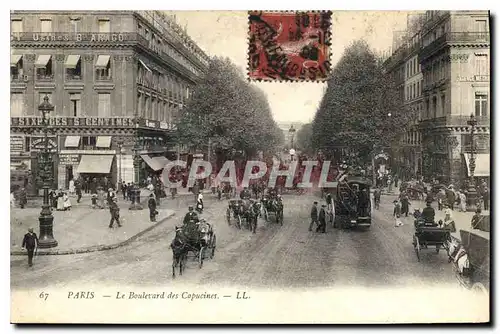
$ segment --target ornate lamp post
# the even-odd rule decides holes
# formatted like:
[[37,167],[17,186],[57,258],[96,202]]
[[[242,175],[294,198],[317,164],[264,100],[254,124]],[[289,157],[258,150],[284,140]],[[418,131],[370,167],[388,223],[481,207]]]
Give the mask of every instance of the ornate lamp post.
[[59,244],[53,237],[53,218],[49,203],[49,188],[53,180],[53,162],[49,147],[48,134],[48,128],[49,124],[48,119],[50,112],[54,110],[54,106],[50,104],[48,96],[46,95],[43,102],[37,107],[42,114],[43,119],[44,143],[44,148],[39,157],[39,171],[43,184],[43,203],[41,212],[39,218],[39,226],[40,230],[39,243],[38,248],[51,248],[55,247]]
[[292,124],[289,130],[289,132],[291,136],[291,148],[294,148],[294,137],[296,130],[293,126]]
[[470,173],[469,185],[467,193],[467,211],[475,211],[477,203],[477,193],[475,185],[474,173],[475,169],[475,151],[476,149],[474,143],[474,135],[477,121],[472,113],[470,119],[467,123],[470,127],[470,135],[471,147],[469,167]]
[[140,202],[140,174],[141,158],[139,152],[141,148],[137,139],[136,141],[133,150],[134,157],[133,158],[134,163],[135,179],[135,183],[131,193],[132,195],[132,202],[128,210],[144,210]]

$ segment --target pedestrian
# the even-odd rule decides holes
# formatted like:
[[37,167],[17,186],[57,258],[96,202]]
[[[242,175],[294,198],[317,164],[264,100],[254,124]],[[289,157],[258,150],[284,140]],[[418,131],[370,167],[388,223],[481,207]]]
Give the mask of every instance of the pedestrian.
[[109,228],[113,228],[114,222],[116,222],[118,226],[119,227],[123,226],[120,224],[119,217],[119,213],[120,209],[118,206],[116,197],[114,197],[109,208],[111,216],[109,227]]
[[132,186],[130,182],[127,185],[126,189],[127,197],[129,201],[132,201]]
[[376,187],[373,194],[374,198],[374,205],[377,210],[380,208],[381,190],[381,189],[377,187],[377,189]]
[[489,190],[486,184],[484,182],[483,186],[482,197],[484,205],[484,210],[489,210]]
[[404,192],[400,194],[401,208],[401,215],[405,214],[405,217],[408,217],[409,209],[410,204],[409,201],[408,195],[406,191],[402,191]]
[[72,195],[75,193],[75,182],[73,178],[69,181],[69,188],[68,186],[69,194]]
[[28,263],[29,267],[33,267],[33,259],[36,247],[37,249],[38,247],[38,239],[37,234],[33,232],[33,228],[29,228],[27,233],[24,236],[22,244],[22,250],[26,249],[28,254]]
[[122,197],[123,195],[123,200],[126,200],[128,195],[128,193],[127,184],[123,181],[122,181],[121,185]]
[[466,196],[463,190],[459,192],[459,197],[460,201],[459,208],[461,212],[466,212]]
[[195,179],[195,182],[192,188],[192,193],[194,194],[195,202],[197,202],[199,191],[200,193],[200,189],[197,181]]
[[397,190],[399,179],[399,177],[397,173],[394,175],[394,185]]
[[158,213],[156,209],[157,207],[156,199],[154,194],[150,194],[150,196],[148,202],[149,214],[150,218],[150,222],[156,222],[156,216]]
[[444,213],[445,213],[445,217],[443,223],[443,227],[445,228],[449,227],[450,228],[452,233],[457,231],[456,230],[455,223],[452,216],[452,210],[449,208],[445,208]]
[[77,197],[77,203],[80,203],[82,196],[82,186],[80,181],[78,179],[75,185],[75,189]]
[[100,186],[99,185],[97,189],[98,205],[100,209],[104,209],[105,207],[105,194],[104,189]]
[[91,197],[92,209],[96,209],[98,207],[97,202],[97,194],[92,194]]
[[333,207],[332,202],[333,202],[331,193],[329,191],[326,196],[326,200],[327,210],[330,211],[332,210],[332,205]]
[[64,194],[62,190],[63,189],[59,189],[59,191],[57,195],[57,211],[64,211]]
[[388,175],[387,178],[388,192],[391,193],[392,191],[393,184],[392,183],[392,176],[390,175]]
[[16,205],[15,204],[15,194],[13,190],[10,194],[10,205],[13,209]]
[[402,221],[401,220],[401,205],[399,201],[398,200],[394,200],[393,203],[394,205],[393,216],[395,220],[395,227],[398,227],[403,225]]
[[19,193],[19,205],[21,209],[25,209],[24,208],[27,203],[27,194],[25,188],[21,188],[20,192]]
[[202,213],[204,208],[203,198],[203,194],[201,193],[198,194],[196,209],[199,213]]
[[319,223],[315,232],[326,233],[326,209],[325,211],[326,206],[327,205],[323,204],[319,212],[318,219]]
[[106,198],[108,206],[112,204],[111,203],[116,196],[116,195],[112,188],[108,188],[107,196]]
[[453,185],[450,185],[447,190],[446,193],[446,200],[448,205],[451,210],[454,210],[454,206],[456,199],[455,193]]
[[312,231],[313,226],[314,224],[318,224],[318,206],[317,208],[318,202],[316,201],[315,200],[311,209],[310,216],[311,220],[308,231]]
[[63,202],[64,211],[70,211],[72,206],[70,199],[67,193],[63,193],[63,198],[64,204]]

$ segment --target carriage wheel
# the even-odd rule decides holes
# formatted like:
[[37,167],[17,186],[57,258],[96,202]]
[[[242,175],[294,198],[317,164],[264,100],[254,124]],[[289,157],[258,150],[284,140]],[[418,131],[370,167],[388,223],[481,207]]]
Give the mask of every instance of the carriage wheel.
[[213,235],[212,241],[211,252],[210,258],[213,259],[214,255],[215,255],[216,243],[216,235]]
[[241,229],[242,219],[241,221],[241,216],[238,214],[236,218],[237,218],[237,228],[240,229]]
[[204,251],[205,247],[202,246],[199,252],[198,256],[199,268],[201,269],[203,265],[203,259]]
[[228,208],[226,211],[226,219],[229,226],[231,223],[231,210]]
[[417,237],[415,236],[413,236],[413,242],[414,248],[417,258],[418,262],[420,262],[420,250],[421,250],[419,242]]

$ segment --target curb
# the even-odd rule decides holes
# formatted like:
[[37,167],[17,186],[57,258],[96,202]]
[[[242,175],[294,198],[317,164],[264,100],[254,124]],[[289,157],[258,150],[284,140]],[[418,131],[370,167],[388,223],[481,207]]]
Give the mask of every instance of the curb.
[[[83,247],[78,249],[66,250],[53,250],[55,251],[47,250],[48,251],[42,250],[38,251],[36,255],[61,255],[80,254],[115,249],[127,245],[143,235],[166,221],[174,216],[175,216],[175,212],[173,212],[155,224],[150,226],[126,240],[121,242],[109,245],[100,245],[87,247]],[[13,256],[26,255],[26,251],[11,251],[10,255]]]

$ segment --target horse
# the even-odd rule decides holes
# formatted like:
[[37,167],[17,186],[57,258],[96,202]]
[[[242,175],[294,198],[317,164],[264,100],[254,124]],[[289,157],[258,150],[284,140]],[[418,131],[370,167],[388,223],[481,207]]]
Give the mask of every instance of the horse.
[[185,262],[187,257],[188,249],[186,243],[186,238],[183,232],[182,228],[175,227],[175,232],[176,232],[174,240],[171,243],[170,247],[173,253],[172,274],[173,279],[176,277],[175,272],[175,268],[179,265],[179,272],[181,276],[185,268]]

